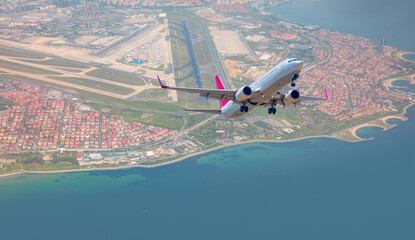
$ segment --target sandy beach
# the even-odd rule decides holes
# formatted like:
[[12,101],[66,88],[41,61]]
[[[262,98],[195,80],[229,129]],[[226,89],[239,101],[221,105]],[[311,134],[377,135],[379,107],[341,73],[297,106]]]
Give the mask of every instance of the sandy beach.
[[408,75],[400,77],[390,79],[386,79],[388,80],[383,81],[383,85],[387,88],[393,87],[393,82],[398,80],[402,80],[409,81],[411,85],[412,84],[415,84],[415,74],[411,74],[413,75]]
[[411,61],[404,58],[403,56],[409,54],[415,55],[415,52],[405,51],[400,51],[396,53],[396,57],[397,57],[405,61],[410,61],[411,63]]
[[[388,79],[387,79],[382,82],[385,87],[389,89],[389,87],[393,87],[393,82],[399,80],[404,80],[409,81],[410,84],[415,84],[415,74],[408,74],[410,75],[405,75],[405,76]],[[395,56],[400,59],[409,62],[413,62],[402,57],[407,54],[411,54],[415,55],[415,53],[414,52],[404,51],[400,51],[396,53]]]

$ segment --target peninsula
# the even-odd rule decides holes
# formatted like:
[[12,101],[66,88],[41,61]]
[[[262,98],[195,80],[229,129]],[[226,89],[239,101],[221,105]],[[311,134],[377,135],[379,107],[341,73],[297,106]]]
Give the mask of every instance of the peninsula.
[[[313,26],[302,26],[259,11],[267,5],[256,6],[254,2],[246,1],[224,4],[219,1],[209,4],[198,1],[144,1],[136,5],[125,5],[123,0],[112,6],[100,1],[89,1],[88,6],[75,0],[68,5],[46,5],[45,1],[37,0],[29,3],[21,2],[16,11],[8,1],[0,3],[0,120],[0,177],[23,173],[49,173],[75,171],[108,170],[135,167],[155,167],[173,163],[223,147],[254,142],[284,142],[316,137],[330,137],[352,142],[365,140],[356,135],[356,130],[366,126],[379,126],[386,130],[392,127],[386,120],[393,118],[405,119],[406,109],[415,104],[414,93],[407,88],[393,86],[393,81],[402,80],[415,84],[415,64],[403,58],[407,52],[366,39]],[[215,88],[214,76],[219,75],[228,89],[236,89],[257,79],[280,61],[290,57],[300,58],[305,64],[297,88],[305,95],[320,96],[326,87],[332,99],[321,104],[303,103],[295,108],[277,108],[277,115],[268,115],[266,109],[256,109],[254,113],[243,118],[230,121],[218,119],[211,115],[188,113],[181,110],[195,106],[213,110],[218,107],[217,101],[202,99],[198,96],[159,89],[155,76],[159,75],[172,86]],[[270,4],[277,4],[284,1],[275,1]]]

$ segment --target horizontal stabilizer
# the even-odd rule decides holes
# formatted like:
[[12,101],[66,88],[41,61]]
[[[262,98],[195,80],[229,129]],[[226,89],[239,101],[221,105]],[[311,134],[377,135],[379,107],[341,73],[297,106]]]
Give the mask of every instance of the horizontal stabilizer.
[[185,111],[199,112],[204,113],[216,114],[220,114],[221,112],[221,110],[213,110],[197,109],[185,109]]

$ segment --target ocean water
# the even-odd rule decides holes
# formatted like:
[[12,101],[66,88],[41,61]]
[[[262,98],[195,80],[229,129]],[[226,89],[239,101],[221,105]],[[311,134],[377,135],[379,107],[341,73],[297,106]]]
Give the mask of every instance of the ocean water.
[[409,122],[391,120],[397,127],[385,132],[377,128],[367,127],[358,131],[359,135],[368,138],[375,136],[376,140],[354,143],[349,143],[334,139],[320,138],[287,143],[267,143],[249,144],[220,150],[188,159],[179,163],[153,169],[133,169],[45,175],[21,175],[0,180],[0,239],[7,239],[229,239],[382,239],[415,239],[415,107],[408,111]]
[[404,58],[411,61],[415,63],[415,54],[407,54],[403,55]]
[[[45,175],[21,175],[0,179],[0,239],[52,239],[263,239],[282,239],[286,240],[309,239],[329,240],[372,239],[415,239],[415,107],[408,110],[409,121],[404,122],[394,119],[387,121],[398,126],[386,132],[374,127],[366,127],[358,131],[359,136],[376,140],[354,143],[349,143],[334,139],[320,138],[287,143],[264,143],[250,144],[223,149],[188,159],[179,163],[152,169],[133,169]],[[360,5],[356,0],[349,1],[329,0],[314,1],[294,0],[286,6],[284,11],[295,8],[297,16],[286,16],[303,24],[317,24],[330,29],[352,33],[376,40],[381,37],[387,37],[387,44],[395,45],[402,49],[414,51],[414,30],[402,20],[409,20],[408,12],[414,9],[411,2],[366,1]],[[398,81],[399,86],[413,87]],[[381,10],[370,10],[379,5]]]
[[415,52],[415,31],[414,24],[415,20],[413,12],[415,8],[415,1],[411,0],[398,0],[394,1],[384,0],[318,0],[291,0],[291,1],[268,9],[269,12],[280,15],[284,18],[297,23],[307,25],[317,25],[328,29],[352,34],[360,36],[379,42],[382,37],[386,37],[386,44],[404,50]]

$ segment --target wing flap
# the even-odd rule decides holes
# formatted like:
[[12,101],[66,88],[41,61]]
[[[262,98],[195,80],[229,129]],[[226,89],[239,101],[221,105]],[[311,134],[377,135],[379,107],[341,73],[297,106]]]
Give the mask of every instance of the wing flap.
[[316,101],[321,100],[328,100],[329,98],[327,91],[327,89],[325,89],[325,98],[316,97],[310,96],[300,96],[300,99],[303,100],[318,100]]
[[185,109],[184,111],[198,112],[205,113],[216,114],[220,114],[221,112],[221,110],[213,110],[197,109]]
[[328,98],[323,98],[308,96],[300,96],[300,99],[303,100],[318,100],[316,101],[321,100],[328,100]]

